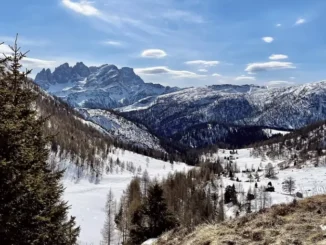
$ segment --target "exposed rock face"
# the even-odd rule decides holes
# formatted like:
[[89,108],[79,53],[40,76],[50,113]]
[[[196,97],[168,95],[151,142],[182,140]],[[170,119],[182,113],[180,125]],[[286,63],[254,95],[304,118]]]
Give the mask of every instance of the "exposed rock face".
[[159,95],[180,90],[176,88],[165,87],[158,84],[146,83],[138,76],[134,72],[133,68],[124,67],[119,69],[114,65],[103,65],[99,67],[88,67],[80,61],[75,66],[70,67],[68,63],[63,64],[56,68],[53,73],[48,69],[44,69],[36,75],[35,82],[50,93],[63,99],[75,107],[84,107],[102,109],[109,109],[129,105],[137,101],[146,97]]

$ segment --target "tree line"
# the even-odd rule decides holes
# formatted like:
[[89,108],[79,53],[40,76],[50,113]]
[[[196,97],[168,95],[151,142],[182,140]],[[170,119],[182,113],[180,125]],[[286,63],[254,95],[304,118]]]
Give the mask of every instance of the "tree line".
[[194,229],[197,225],[210,221],[221,221],[224,219],[223,204],[218,195],[219,186],[215,185],[214,190],[206,184],[214,181],[222,171],[220,162],[202,164],[200,168],[193,169],[186,173],[182,172],[171,174],[160,182],[157,180],[151,180],[146,170],[142,173],[141,177],[135,177],[131,182],[121,198],[119,205],[108,197],[108,202],[106,211],[107,219],[105,227],[103,229],[103,237],[106,243],[114,236],[114,226],[119,230],[119,234],[116,238],[120,244],[140,244],[148,239],[157,237],[165,231],[178,227],[186,227],[190,230]]

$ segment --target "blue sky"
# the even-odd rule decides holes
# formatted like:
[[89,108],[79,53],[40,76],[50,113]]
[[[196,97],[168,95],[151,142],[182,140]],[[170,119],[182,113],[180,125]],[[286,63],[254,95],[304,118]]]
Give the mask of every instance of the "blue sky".
[[[125,66],[132,67],[145,81],[183,87],[226,83],[239,84],[252,84],[278,86],[310,82],[326,79],[326,33],[325,29],[326,19],[326,1],[322,0],[162,0],[45,0],[8,0],[1,3],[2,14],[0,16],[0,40],[10,44],[15,34],[19,33],[21,46],[26,50],[30,50],[29,59],[25,59],[25,65],[34,69],[34,74],[42,67],[52,68],[67,61],[72,65],[78,61],[82,61],[87,65],[115,64],[120,67]],[[1,45],[0,52],[7,52],[7,46]]]

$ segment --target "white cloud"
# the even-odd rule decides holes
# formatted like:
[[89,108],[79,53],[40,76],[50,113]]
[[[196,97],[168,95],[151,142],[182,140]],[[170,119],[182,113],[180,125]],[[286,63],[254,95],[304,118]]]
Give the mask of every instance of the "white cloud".
[[33,58],[24,58],[22,61],[23,66],[30,69],[39,68],[54,68],[57,64],[57,62]]
[[274,38],[272,37],[263,37],[262,40],[267,43],[270,43],[274,41]]
[[299,18],[295,23],[295,25],[300,25],[305,23],[307,21],[305,19],[301,18]]
[[[154,26],[147,22],[141,21],[139,18],[139,14],[134,18],[130,15],[126,14],[126,11],[120,11],[121,5],[119,1],[113,2],[109,4],[112,10],[111,12],[106,11],[106,9],[102,11],[93,6],[91,1],[86,0],[61,0],[64,7],[65,7],[77,13],[90,17],[94,17],[117,28],[116,31],[122,31],[123,29],[123,34],[128,36],[135,36],[140,37],[130,31],[125,31],[134,28],[141,30],[147,33],[159,35],[164,35],[164,33],[161,29]],[[127,5],[123,10],[132,8],[136,7]]]
[[201,60],[192,60],[194,61],[189,61],[185,62],[185,64],[190,65],[197,65],[203,67],[210,67],[218,65],[221,62],[217,61],[213,61]]
[[283,25],[279,23],[275,25],[277,26],[275,27],[281,27]]
[[204,73],[208,72],[208,70],[203,68],[202,69],[198,69],[199,72],[203,72]]
[[294,80],[296,78],[294,77],[290,77],[291,80]]
[[268,58],[271,60],[279,60],[286,59],[289,57],[287,55],[281,54],[273,54]]
[[215,77],[221,77],[221,75],[217,73],[213,73],[212,76]]
[[12,52],[8,45],[3,44],[1,45],[0,46],[0,54],[8,54],[12,53]]
[[[23,68],[33,69],[36,68],[53,68],[58,64],[54,61],[51,61],[33,58],[25,57],[27,58],[23,58],[22,62]],[[0,56],[3,56],[4,53],[7,56],[11,56],[12,52],[12,51],[8,45],[3,44],[1,45],[0,46]]]
[[103,44],[113,46],[122,46],[122,43],[118,41],[109,40],[111,41],[107,41],[103,42]]
[[142,57],[149,58],[162,58],[168,55],[166,53],[164,50],[156,49],[146,49],[148,50],[144,50],[141,54]]
[[277,87],[290,86],[294,84],[294,82],[286,81],[278,80],[274,80],[276,81],[270,81],[265,85],[268,85],[270,87]]
[[239,81],[248,80],[255,81],[256,79],[256,78],[252,76],[248,76],[242,75],[237,77],[236,76],[235,81]]
[[77,2],[74,2],[70,0],[62,0],[63,5],[68,8],[76,12],[86,16],[100,16],[101,14],[101,13],[98,9],[93,6],[92,6],[90,2],[86,0],[81,0]]
[[172,70],[165,66],[159,66],[157,67],[138,68],[134,69],[136,73],[140,75],[160,75],[164,74],[171,75],[177,78],[194,78],[205,77],[205,75],[200,75],[193,72],[181,70]]
[[256,63],[252,63],[248,64],[245,70],[246,72],[251,73],[266,71],[272,70],[289,69],[293,69],[297,68],[293,65],[294,64],[290,62],[272,61],[268,61],[270,62]]

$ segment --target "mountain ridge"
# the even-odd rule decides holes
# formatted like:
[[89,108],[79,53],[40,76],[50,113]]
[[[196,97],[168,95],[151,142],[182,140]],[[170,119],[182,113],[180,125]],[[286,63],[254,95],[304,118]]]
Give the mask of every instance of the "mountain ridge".
[[87,67],[83,62],[78,62],[72,67],[67,62],[55,68],[53,72],[49,69],[42,69],[36,76],[34,81],[44,89],[50,93],[59,97],[70,104],[74,107],[84,107],[98,109],[109,109],[128,105],[146,97],[155,95],[159,95],[179,90],[179,88],[160,85],[161,84],[146,83],[137,75],[134,72],[133,68],[123,67],[120,70],[117,66],[105,64],[98,67]]

